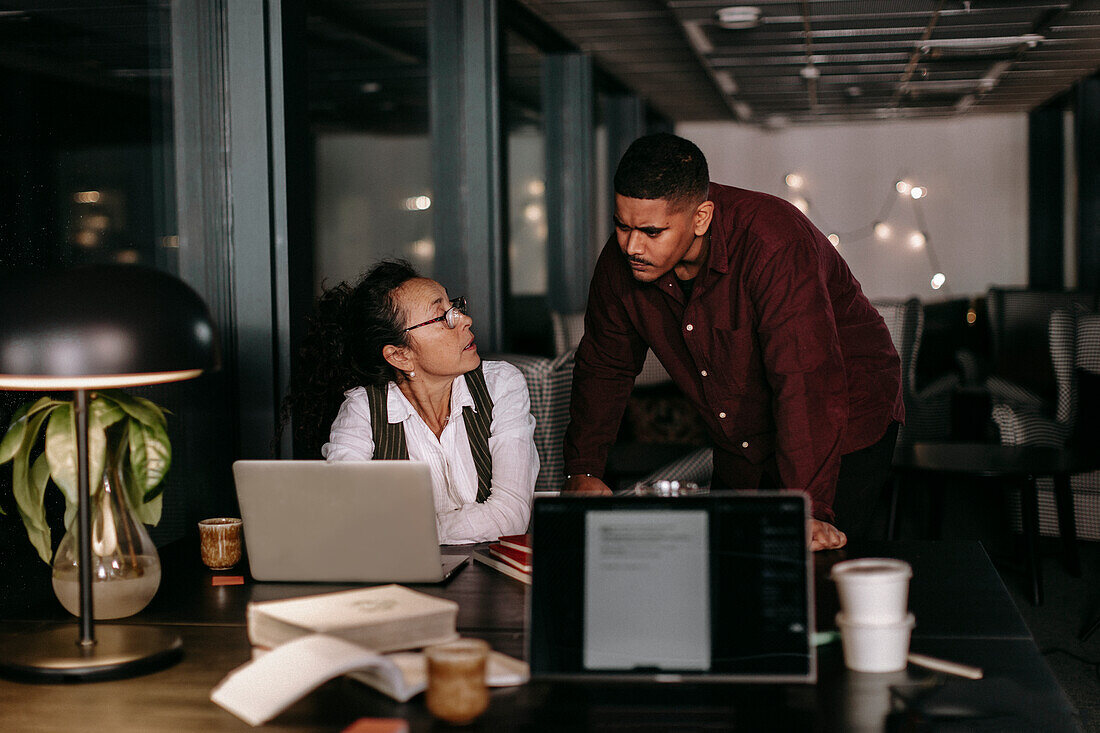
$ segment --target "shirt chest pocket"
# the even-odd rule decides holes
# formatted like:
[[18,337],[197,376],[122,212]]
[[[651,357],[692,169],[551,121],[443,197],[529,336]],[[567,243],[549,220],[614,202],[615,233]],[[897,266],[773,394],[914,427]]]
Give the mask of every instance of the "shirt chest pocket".
[[757,348],[751,326],[734,329],[714,328],[710,358],[711,365],[707,371],[713,371],[720,384],[715,385],[718,390],[727,390],[734,393],[744,393],[752,382],[757,360]]

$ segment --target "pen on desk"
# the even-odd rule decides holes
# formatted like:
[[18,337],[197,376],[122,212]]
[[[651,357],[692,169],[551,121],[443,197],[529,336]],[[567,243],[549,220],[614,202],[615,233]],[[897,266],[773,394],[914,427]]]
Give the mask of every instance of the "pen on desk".
[[932,670],[976,680],[983,679],[983,669],[919,654],[911,653],[908,656],[908,662],[912,664]]

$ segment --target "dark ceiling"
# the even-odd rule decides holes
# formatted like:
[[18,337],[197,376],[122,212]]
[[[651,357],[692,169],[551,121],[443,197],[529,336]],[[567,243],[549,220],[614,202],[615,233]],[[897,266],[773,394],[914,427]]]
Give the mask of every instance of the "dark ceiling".
[[606,70],[649,99],[662,113],[676,120],[738,119],[768,125],[804,122],[943,116],[982,111],[1025,112],[1058,95],[1100,67],[1100,0],[1057,2],[1034,0],[763,0],[741,8],[747,29],[722,27],[717,11],[735,5],[727,0],[523,0],[524,4],[583,50],[589,51]]
[[[737,120],[764,125],[1026,111],[1059,95],[1100,67],[1100,1],[984,0],[763,0],[734,13],[724,0],[498,0],[504,24],[504,108],[511,122],[538,117],[539,58],[543,52],[577,48],[593,55],[603,88],[630,88],[646,99],[653,110],[673,120]],[[314,124],[399,131],[426,128],[428,116],[427,0],[284,0],[284,6],[303,8],[309,107]],[[148,88],[149,77],[170,78],[167,32],[168,0],[42,0],[19,2],[0,0],[0,65],[123,90]],[[739,15],[742,28],[723,27],[719,13]]]

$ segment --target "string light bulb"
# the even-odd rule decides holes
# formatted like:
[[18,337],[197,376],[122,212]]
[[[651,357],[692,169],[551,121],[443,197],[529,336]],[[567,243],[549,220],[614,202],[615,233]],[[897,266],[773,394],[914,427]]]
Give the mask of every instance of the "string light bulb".
[[[920,229],[909,229],[889,220],[891,211],[895,205],[892,195],[884,207],[870,224],[855,228],[844,236],[856,242],[872,237],[883,243],[892,243],[918,252],[928,247],[929,261],[934,262],[930,234]],[[804,215],[810,216],[811,203],[806,196],[808,192],[807,180],[803,174],[792,171],[783,176],[788,191],[786,199]],[[917,184],[906,178],[895,179],[893,186],[899,197],[917,201],[929,197],[929,187]],[[938,290],[946,286],[947,276],[942,272],[935,272],[928,282],[933,290]],[[833,231],[826,235],[827,240],[838,250],[842,245],[840,233]],[[922,225],[920,206],[914,207],[918,228]],[[972,310],[967,313],[967,321],[972,324],[976,322],[977,314]],[[815,209],[813,216],[817,218],[818,213]],[[822,227],[821,232],[830,231]]]

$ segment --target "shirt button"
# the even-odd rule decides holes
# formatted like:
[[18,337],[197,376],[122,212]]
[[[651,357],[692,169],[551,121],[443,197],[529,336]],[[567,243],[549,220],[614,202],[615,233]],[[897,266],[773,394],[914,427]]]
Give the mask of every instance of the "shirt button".
[[748,448],[749,447],[749,443],[747,441],[743,441],[741,445],[743,449],[744,448]]
[[724,412],[719,412],[718,417],[719,415],[719,418],[723,419],[726,417],[726,413]]
[[693,325],[691,324],[687,324],[686,329],[688,331],[692,331],[693,329]]
[[707,370],[702,370],[700,373],[702,377],[704,377],[708,376],[708,374]]

